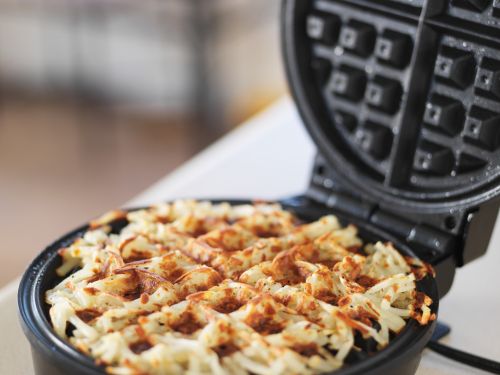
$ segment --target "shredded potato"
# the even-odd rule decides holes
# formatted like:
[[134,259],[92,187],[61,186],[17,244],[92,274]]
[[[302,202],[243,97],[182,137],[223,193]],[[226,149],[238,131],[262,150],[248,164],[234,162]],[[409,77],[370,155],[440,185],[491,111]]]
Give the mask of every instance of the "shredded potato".
[[[364,340],[374,339],[380,350],[389,343],[391,333],[398,333],[404,328],[408,319],[414,319],[423,325],[436,318],[429,308],[433,300],[416,289],[416,281],[430,272],[431,268],[418,260],[403,257],[389,242],[363,246],[355,226],[342,227],[335,216],[326,216],[312,223],[300,224],[299,220],[276,204],[231,205],[183,200],[127,213],[116,211],[93,222],[88,231],[69,246],[58,251],[63,261],[57,273],[67,278],[46,293],[46,302],[51,305],[50,316],[55,333],[82,352],[92,357],[111,374],[317,374],[341,368],[351,350],[361,350],[354,345],[356,336]],[[118,234],[111,232],[109,222],[127,217],[128,223]]]

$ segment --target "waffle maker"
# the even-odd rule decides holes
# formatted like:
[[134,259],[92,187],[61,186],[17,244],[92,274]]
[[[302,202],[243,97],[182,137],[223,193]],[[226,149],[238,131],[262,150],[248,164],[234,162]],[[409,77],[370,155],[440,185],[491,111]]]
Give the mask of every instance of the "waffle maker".
[[[500,134],[500,0],[284,0],[282,12],[282,40],[288,81],[303,121],[318,148],[308,196],[334,210],[347,213],[386,231],[409,244],[420,258],[434,265],[437,271],[436,280],[440,299],[450,290],[456,269],[483,255],[487,248],[499,210]],[[500,374],[500,364],[478,358],[432,342],[431,348],[454,359]],[[436,335],[446,334],[447,327],[439,326]]]
[[286,68],[291,89],[305,125],[319,149],[307,195],[329,207],[369,222],[407,242],[422,259],[436,265],[440,297],[450,289],[456,266],[462,266],[485,253],[498,212],[500,187],[500,1],[477,0],[425,1],[416,0],[380,1],[361,0],[329,1],[285,0],[283,4],[282,33]]
[[[304,122],[318,148],[309,188],[302,196],[281,200],[282,205],[304,220],[313,220],[332,211],[343,221],[356,224],[365,240],[391,240],[403,254],[419,257],[432,264],[438,273],[435,280],[429,277],[418,283],[417,287],[433,298],[432,311],[437,312],[439,301],[450,289],[456,269],[485,253],[494,227],[499,207],[500,147],[500,0],[310,0],[284,0],[282,4],[282,39],[284,59],[290,87]],[[85,225],[59,239],[42,251],[29,267],[21,281],[18,297],[22,327],[31,345],[36,374],[103,374],[103,369],[55,335],[48,320],[48,307],[44,302],[44,292],[60,281],[54,270],[61,264],[56,250],[66,246],[89,228]],[[483,369],[500,373],[500,364],[443,346],[434,340],[449,332],[447,326],[431,324],[423,327],[410,320],[405,328],[382,351],[366,354],[370,348],[348,357],[347,366],[334,373],[338,375],[361,374],[411,374],[416,371],[425,345],[447,356]],[[127,223],[115,222],[113,228],[118,230]],[[232,203],[244,203],[249,201],[228,201]]]

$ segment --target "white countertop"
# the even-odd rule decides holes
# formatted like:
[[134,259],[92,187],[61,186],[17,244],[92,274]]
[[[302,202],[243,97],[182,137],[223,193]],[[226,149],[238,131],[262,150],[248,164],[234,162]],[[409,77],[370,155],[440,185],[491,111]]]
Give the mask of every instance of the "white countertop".
[[[244,124],[126,204],[128,206],[136,206],[183,197],[204,198],[253,198],[272,199],[281,198],[301,193],[306,188],[314,154],[314,147],[303,127],[292,103],[288,99],[284,99]],[[451,291],[441,302],[439,318],[452,326],[452,332],[445,341],[449,345],[500,361],[500,318],[500,278],[497,273],[500,262],[500,225],[497,226],[487,255],[459,270]],[[18,324],[16,295],[18,279],[0,290],[0,374],[33,374],[28,344]],[[480,374],[485,373],[448,360],[426,350],[417,374]]]

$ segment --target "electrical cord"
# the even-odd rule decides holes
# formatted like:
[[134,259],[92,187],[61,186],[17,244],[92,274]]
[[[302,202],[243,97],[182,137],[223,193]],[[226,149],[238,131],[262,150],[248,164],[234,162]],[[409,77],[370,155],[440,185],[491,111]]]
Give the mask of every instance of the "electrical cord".
[[441,321],[437,321],[432,337],[427,346],[431,350],[441,355],[450,359],[470,366],[476,368],[496,374],[500,374],[500,363],[495,361],[491,360],[471,354],[465,352],[437,342],[442,338],[448,335],[451,331],[451,327]]
[[430,341],[427,345],[428,348],[439,354],[448,358],[476,368],[496,374],[500,374],[500,362],[498,362],[481,357],[456,349],[450,347],[442,344],[436,341]]

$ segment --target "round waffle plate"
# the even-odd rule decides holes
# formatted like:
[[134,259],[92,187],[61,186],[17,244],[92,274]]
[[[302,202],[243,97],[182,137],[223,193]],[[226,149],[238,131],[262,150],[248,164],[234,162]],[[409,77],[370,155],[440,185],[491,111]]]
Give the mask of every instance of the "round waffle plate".
[[321,153],[346,182],[369,198],[380,200],[403,209],[444,209],[475,206],[499,194],[500,158],[500,2],[491,0],[400,0],[396,1],[356,0],[285,0],[283,4],[283,47],[289,81],[298,106],[306,125]]

